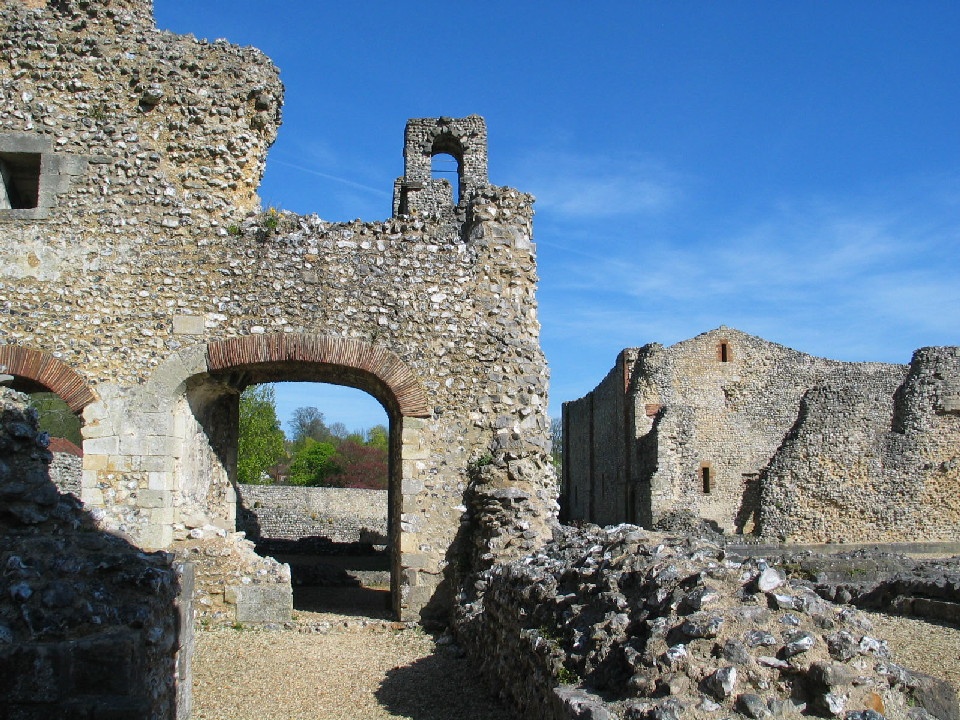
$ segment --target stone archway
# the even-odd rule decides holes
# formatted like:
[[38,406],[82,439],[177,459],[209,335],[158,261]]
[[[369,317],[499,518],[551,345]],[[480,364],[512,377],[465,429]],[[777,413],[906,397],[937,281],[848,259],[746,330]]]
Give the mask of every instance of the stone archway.
[[431,589],[418,571],[424,565],[417,544],[404,536],[410,531],[401,520],[413,502],[417,486],[409,480],[426,452],[421,430],[430,413],[427,395],[420,381],[403,361],[389,349],[359,340],[312,334],[287,333],[245,336],[217,341],[183,351],[159,368],[143,389],[140,405],[154,402],[156,410],[169,412],[171,461],[162,483],[160,472],[152,476],[159,492],[140,492],[140,496],[171,509],[166,513],[144,508],[145,513],[168,525],[142,529],[141,535],[153,538],[156,546],[166,546],[175,539],[174,529],[210,524],[232,531],[236,522],[236,465],[239,394],[248,386],[262,383],[292,381],[333,383],[363,390],[378,400],[387,413],[390,426],[388,504],[391,562],[391,594],[394,613],[399,617],[412,618]]
[[312,366],[348,369],[354,373],[353,380],[360,389],[368,391],[391,410],[405,417],[428,417],[430,413],[424,390],[408,367],[390,350],[360,340],[310,334],[271,334],[249,336],[213,342],[207,345],[207,365],[209,372],[214,373],[240,367],[270,366],[279,363],[291,363]]
[[0,372],[14,376],[14,388],[30,391],[40,389],[49,390],[63,399],[74,413],[80,414],[85,407],[97,399],[96,395],[87,384],[86,380],[68,365],[49,354],[39,350],[15,345],[0,345]]

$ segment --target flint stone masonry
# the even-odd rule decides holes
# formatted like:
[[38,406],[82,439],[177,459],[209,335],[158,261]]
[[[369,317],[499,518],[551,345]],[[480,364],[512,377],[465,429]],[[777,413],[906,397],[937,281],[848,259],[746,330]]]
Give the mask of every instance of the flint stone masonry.
[[82,463],[82,458],[71,453],[57,452],[53,454],[53,459],[49,468],[51,480],[61,493],[70,493],[79,499],[81,491]]
[[[268,148],[277,135],[283,92],[276,67],[258,50],[157,31],[149,0],[9,2],[0,7],[0,144],[32,142],[65,170],[41,217],[0,209],[0,362],[18,383],[34,383],[56,392],[83,416],[84,453],[81,498],[103,525],[147,548],[167,548],[197,527],[234,531],[238,394],[251,383],[288,380],[334,382],[368,391],[384,405],[390,420],[391,469],[388,516],[395,611],[405,619],[447,614],[454,578],[450,565],[479,524],[462,522],[471,461],[492,455],[503,486],[516,483],[539,530],[556,511],[556,484],[549,458],[546,363],[539,345],[532,196],[487,181],[486,125],[481,117],[412,119],[406,127],[404,175],[396,183],[395,215],[383,221],[336,223],[261,207],[256,193]],[[429,160],[437,153],[452,154],[459,167],[457,204],[448,183],[429,179]],[[531,529],[529,536],[494,544],[507,558],[532,550],[543,537]],[[524,475],[510,475],[510,463],[524,465]]]
[[191,702],[190,660],[193,652],[192,565],[175,565],[169,553],[147,554],[121,539],[99,532],[89,514],[72,495],[58,493],[48,474],[52,456],[46,448],[46,436],[37,431],[37,416],[21,394],[0,387],[0,568],[0,716],[14,718],[50,718],[137,717],[157,720],[189,717]]
[[244,531],[251,540],[271,539],[294,540],[309,537],[326,538],[335,543],[365,543],[387,545],[387,513],[388,491],[345,488],[326,488],[256,485],[239,485],[238,529]]
[[896,662],[885,640],[874,633],[869,620],[855,609],[822,600],[808,582],[791,577],[772,560],[728,558],[722,546],[702,538],[655,533],[628,525],[601,528],[589,525],[581,529],[563,527],[541,551],[517,561],[499,564],[479,574],[462,590],[454,630],[458,640],[479,665],[484,676],[526,717],[562,720],[580,718],[640,720],[809,717],[943,719],[960,717],[956,691],[943,681],[910,671]]
[[701,518],[727,533],[755,533],[771,539],[793,542],[842,542],[955,541],[960,520],[960,416],[949,408],[960,373],[957,348],[925,348],[917,352],[909,366],[874,363],[846,363],[814,357],[723,326],[668,348],[655,344],[623,351],[608,376],[585,398],[564,404],[564,511],[566,518],[608,523],[631,520],[652,528],[679,512]]

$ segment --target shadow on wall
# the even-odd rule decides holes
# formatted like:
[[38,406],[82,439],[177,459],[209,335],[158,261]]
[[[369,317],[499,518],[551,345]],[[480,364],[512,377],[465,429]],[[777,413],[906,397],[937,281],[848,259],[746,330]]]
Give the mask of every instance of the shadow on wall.
[[28,408],[25,395],[0,387],[0,704],[7,716],[27,718],[146,717],[161,719],[188,718],[190,710],[190,658],[192,650],[191,566],[175,566],[165,553],[145,553],[125,540],[97,530],[95,514],[84,511],[75,496],[60,494],[48,475],[51,458],[45,434],[38,432],[36,412]]

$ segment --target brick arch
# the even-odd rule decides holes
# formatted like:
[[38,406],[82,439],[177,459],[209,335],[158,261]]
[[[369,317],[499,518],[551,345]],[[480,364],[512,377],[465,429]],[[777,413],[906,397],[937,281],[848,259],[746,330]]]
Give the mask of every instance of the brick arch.
[[42,351],[15,345],[0,345],[0,371],[32,382],[45,388],[59,396],[74,413],[80,413],[84,407],[97,399],[96,395],[89,387],[83,377],[65,363]]
[[388,390],[401,417],[429,417],[430,413],[426,394],[419,382],[405,363],[391,351],[360,340],[308,334],[271,334],[247,336],[212,342],[207,345],[207,365],[209,372],[221,371],[244,366],[269,365],[289,362],[343,367],[362,372],[372,377]]

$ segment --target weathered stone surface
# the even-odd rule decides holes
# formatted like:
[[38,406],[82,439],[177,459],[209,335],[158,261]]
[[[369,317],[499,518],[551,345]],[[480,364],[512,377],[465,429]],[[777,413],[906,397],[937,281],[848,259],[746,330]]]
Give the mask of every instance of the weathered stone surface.
[[724,326],[666,348],[656,344],[623,350],[609,374],[586,398],[564,404],[564,517],[603,524],[630,521],[671,532],[682,526],[701,535],[708,525],[714,531],[761,534],[764,538],[796,543],[955,541],[960,517],[960,416],[950,410],[960,378],[960,347],[921,348],[908,366],[877,363],[847,363],[814,357]]
[[0,492],[6,499],[0,506],[0,708],[4,717],[113,717],[188,718],[190,705],[189,661],[192,650],[191,569],[175,567],[169,554],[147,554],[119,538],[99,532],[73,495],[57,493],[47,471],[51,458],[24,396],[0,387],[0,462],[6,471],[0,479]]
[[[950,717],[957,697],[942,681],[921,679],[896,665],[884,640],[872,636],[869,621],[857,611],[821,600],[809,586],[769,560],[729,558],[722,546],[709,540],[649,533],[632,526],[580,529],[558,528],[553,541],[536,553],[479,573],[463,591],[455,630],[460,642],[479,663],[484,673],[529,717],[567,718],[551,700],[555,685],[574,686],[603,701],[608,713],[625,718],[675,717],[701,719],[731,716],[796,718],[812,712],[841,717],[884,709],[884,717],[909,717],[918,704],[934,717]],[[759,591],[757,580],[768,567],[778,570],[783,579],[775,592],[796,599],[788,609],[770,601],[770,594]],[[696,610],[687,597],[714,595],[708,610]],[[916,691],[929,681],[930,695]]]
[[[232,464],[236,443],[237,394],[250,383],[289,380],[343,383],[371,393],[387,410],[391,428],[391,543],[399,547],[393,571],[396,612],[411,620],[428,608],[434,618],[446,618],[459,545],[486,544],[487,561],[529,551],[557,507],[555,476],[549,458],[546,362],[539,344],[532,196],[487,182],[486,122],[479,116],[413,119],[407,123],[404,176],[395,183],[394,214],[384,221],[337,223],[260,206],[256,190],[280,122],[283,88],[274,65],[256,50],[156,30],[149,0],[118,0],[110,2],[5,3],[0,10],[0,82],[0,153],[26,148],[41,161],[41,208],[0,210],[4,239],[0,246],[0,356],[21,358],[9,372],[18,384],[39,383],[66,397],[84,417],[84,465],[79,495],[104,527],[149,548],[167,548],[196,526],[236,530]],[[488,456],[496,459],[498,520],[517,540],[495,539],[471,517],[465,517],[471,463]],[[429,159],[437,153],[453,154],[461,165],[457,202],[447,182],[431,180]],[[37,509],[12,509],[26,519]]]
[[236,606],[236,618],[238,622],[263,623],[278,623],[289,622],[292,616],[293,604],[292,592],[289,586],[241,586],[233,588]]

